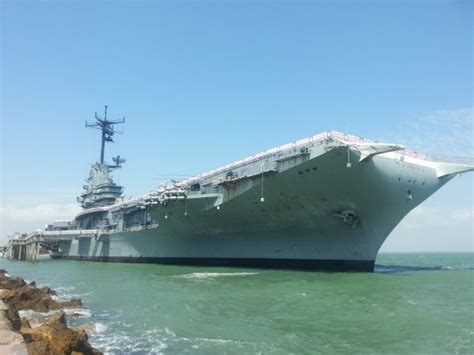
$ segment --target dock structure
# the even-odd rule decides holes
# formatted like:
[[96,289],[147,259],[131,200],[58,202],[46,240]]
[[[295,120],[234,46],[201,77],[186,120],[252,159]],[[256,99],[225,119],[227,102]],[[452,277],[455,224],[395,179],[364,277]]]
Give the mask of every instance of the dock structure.
[[98,230],[74,230],[52,231],[37,230],[29,234],[17,235],[10,238],[4,252],[4,256],[9,260],[32,261],[38,261],[41,251],[46,250],[54,252],[58,251],[59,241],[70,240],[81,238],[87,238],[96,237],[98,234]]
[[34,232],[28,235],[15,236],[9,240],[6,250],[6,257],[11,260],[22,260],[35,261],[39,258],[40,243],[42,240],[42,234],[38,232]]

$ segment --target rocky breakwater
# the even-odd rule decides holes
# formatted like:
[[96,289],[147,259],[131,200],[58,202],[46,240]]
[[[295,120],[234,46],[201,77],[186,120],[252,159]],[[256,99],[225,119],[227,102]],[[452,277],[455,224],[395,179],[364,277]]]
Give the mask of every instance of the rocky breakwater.
[[[54,299],[55,291],[45,287],[36,287],[34,282],[27,284],[22,278],[12,277],[4,270],[0,270],[0,298],[4,304],[2,318],[11,331],[17,332],[23,336],[29,354],[101,354],[101,352],[95,349],[89,344],[87,332],[84,328],[68,328],[64,308],[77,308],[82,306],[81,299],[73,299],[63,302],[59,302]],[[34,314],[34,317],[19,316],[26,313]]]

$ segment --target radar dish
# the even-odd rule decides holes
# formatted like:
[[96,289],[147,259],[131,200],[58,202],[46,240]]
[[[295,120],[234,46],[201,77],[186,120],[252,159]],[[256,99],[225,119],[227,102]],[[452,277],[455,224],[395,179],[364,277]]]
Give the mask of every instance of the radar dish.
[[112,158],[113,162],[117,165],[115,166],[119,166],[123,163],[126,162],[126,159],[120,157],[120,155],[116,155],[118,156]]

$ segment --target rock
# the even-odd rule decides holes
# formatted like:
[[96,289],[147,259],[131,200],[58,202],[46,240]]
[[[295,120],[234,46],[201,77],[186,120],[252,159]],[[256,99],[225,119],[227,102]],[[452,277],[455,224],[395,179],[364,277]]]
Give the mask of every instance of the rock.
[[10,354],[23,355],[27,355],[27,348],[25,344],[24,340],[21,334],[12,331],[6,330],[0,330],[0,354]]
[[61,302],[57,305],[62,308],[77,308],[82,307],[82,302],[81,300],[77,298],[74,298],[68,301]]
[[22,278],[16,277],[7,277],[5,271],[4,273],[0,273],[0,288],[3,289],[9,290],[13,290],[26,285],[26,283]]
[[2,311],[3,313],[4,318],[8,321],[10,329],[16,331],[20,330],[21,326],[21,320],[20,318],[17,310],[10,307],[6,308],[8,309]]
[[27,285],[22,287],[12,290],[7,294],[3,295],[3,300],[10,306],[18,310],[23,310],[30,309],[39,312],[47,312],[51,308],[55,307],[56,303],[46,291],[42,289]]
[[38,312],[47,312],[51,310],[60,310],[64,308],[72,308],[81,307],[82,303],[80,299],[73,299],[63,302],[56,302],[51,296],[57,294],[48,287],[41,288],[37,288],[35,282],[28,284],[21,278],[6,277],[6,271],[0,269],[0,288],[6,289],[0,292],[0,297],[8,306],[0,310],[4,314],[5,318],[10,324],[12,330],[19,330],[23,336],[27,346],[29,354],[47,354],[52,355],[73,354],[98,355],[102,353],[91,346],[88,342],[87,331],[93,327],[85,325],[74,329],[68,328],[64,311],[59,311],[39,319],[40,325],[32,329],[28,319],[19,319],[18,310],[32,310]]
[[63,311],[59,311],[61,312],[54,313],[51,315],[44,317],[39,320],[39,323],[53,327],[61,327],[58,325],[67,326],[67,323],[65,314]]
[[25,328],[31,328],[31,325],[28,319],[24,318],[21,318],[21,325],[20,329]]
[[40,341],[37,341],[33,342],[27,343],[27,346],[28,354],[36,355],[37,354],[52,354],[51,349],[48,343],[46,342]]
[[52,296],[52,295],[56,295],[56,292],[48,287],[43,287],[42,290],[46,293]]
[[83,324],[76,327],[70,328],[77,331],[84,331],[88,333],[92,332],[94,330],[94,326],[90,324]]
[[67,308],[77,308],[82,306],[82,303],[80,299],[73,299],[63,302],[57,302],[50,296],[56,294],[50,288],[37,288],[30,285],[26,285],[16,289],[5,291],[0,296],[8,305],[20,310],[30,309],[39,312],[48,312],[49,310],[53,310]]
[[87,332],[83,331],[77,331],[66,327],[59,322],[55,322],[52,326],[48,325],[44,325],[36,328],[25,329],[24,336],[28,346],[31,343],[37,343],[32,346],[38,349],[42,349],[50,354],[71,354],[73,351],[85,354],[98,354],[97,350],[93,349],[88,342]]

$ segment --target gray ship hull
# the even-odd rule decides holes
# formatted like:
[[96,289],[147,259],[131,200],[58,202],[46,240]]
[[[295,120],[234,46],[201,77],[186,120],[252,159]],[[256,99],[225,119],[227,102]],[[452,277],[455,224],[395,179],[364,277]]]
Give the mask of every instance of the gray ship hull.
[[[336,270],[372,271],[378,251],[391,232],[407,214],[459,173],[474,170],[472,162],[457,164],[430,158],[425,155],[410,151],[399,145],[380,143],[336,132],[326,132],[266,151],[184,181],[171,181],[144,195],[126,200],[121,197],[122,187],[112,182],[111,171],[118,168],[124,160],[119,157],[113,158],[117,165],[107,165],[103,160],[93,165],[83,193],[78,199],[84,209],[71,221],[57,222],[24,238],[12,239],[9,243],[8,254],[10,258],[35,260],[40,247],[49,248],[52,258],[117,262],[150,262],[168,264],[218,265]],[[110,134],[112,121],[98,120],[105,134]]]
[[51,256],[52,259],[58,259],[82,261],[105,262],[130,263],[147,263],[169,265],[208,266],[242,267],[267,269],[270,268],[304,270],[329,271],[341,272],[343,271],[374,272],[375,261],[353,260],[318,260],[312,259],[252,258],[201,258],[179,257],[100,257],[78,256],[68,255],[70,256],[57,256]]
[[418,159],[401,159],[392,153],[378,154],[365,161],[360,161],[360,155],[344,146],[331,149],[313,148],[309,155],[278,161],[278,169],[268,169],[240,181],[219,186],[219,193],[203,193],[183,199],[170,200],[165,204],[147,207],[153,222],[110,231],[98,230],[96,235],[58,240],[58,250],[52,253],[53,258],[80,260],[130,262],[149,262],[169,264],[215,265],[300,268],[308,269],[372,271],[378,251],[387,237],[408,212],[422,202],[453,177],[457,172],[442,175],[433,164],[420,163]]

